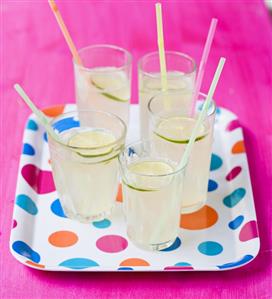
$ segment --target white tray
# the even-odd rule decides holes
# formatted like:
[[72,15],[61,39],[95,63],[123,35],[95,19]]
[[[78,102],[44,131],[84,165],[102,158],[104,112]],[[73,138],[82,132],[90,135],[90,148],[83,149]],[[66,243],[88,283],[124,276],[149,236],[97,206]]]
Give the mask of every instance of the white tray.
[[[87,224],[83,224],[67,219],[63,214],[53,182],[49,160],[49,154],[45,131],[37,122],[35,116],[31,115],[27,123],[23,139],[23,151],[20,162],[13,218],[13,226],[10,239],[10,251],[19,262],[39,270],[66,271],[171,271],[223,270],[236,268],[246,264],[255,258],[258,253],[260,245],[253,198],[246,155],[243,142],[243,135],[236,116],[226,109],[220,108],[217,111],[215,127],[215,139],[211,167],[208,198],[207,204],[199,211],[191,214],[183,215],[179,237],[169,249],[159,252],[144,251],[134,246],[127,238],[125,222],[122,213],[122,205],[120,195],[114,213],[110,219],[99,222]],[[131,121],[132,125],[129,130],[129,141],[138,140],[138,106],[132,104],[131,113]],[[71,104],[46,109],[47,115],[53,116],[76,107]]]

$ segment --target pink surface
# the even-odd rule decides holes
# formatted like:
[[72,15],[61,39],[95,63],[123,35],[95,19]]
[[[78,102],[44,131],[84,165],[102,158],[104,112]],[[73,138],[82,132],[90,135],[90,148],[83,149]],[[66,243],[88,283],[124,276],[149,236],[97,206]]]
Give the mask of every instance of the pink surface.
[[[15,82],[21,83],[33,98],[41,107],[73,101],[74,96],[72,64],[70,54],[46,1],[12,1],[4,0],[1,6],[1,97],[1,191],[0,195],[1,209],[0,259],[1,271],[0,298],[7,298],[152,298],[271,298],[271,252],[272,144],[272,99],[271,82],[272,24],[269,15],[261,1],[209,1],[205,2],[183,1],[168,1],[163,5],[165,22],[165,44],[167,49],[180,50],[189,54],[199,60],[211,18],[216,16],[219,21],[202,90],[206,91],[220,56],[226,56],[227,62],[216,95],[217,103],[235,112],[238,116],[245,135],[245,144],[248,155],[261,241],[261,249],[257,258],[246,267],[228,272],[212,273],[61,273],[40,272],[30,269],[20,264],[10,255],[8,247],[9,234],[12,224],[12,213],[19,157],[21,152],[22,133],[29,110],[17,101],[18,97],[12,87]],[[156,48],[155,10],[153,1],[58,1],[60,9],[78,47],[93,43],[113,43],[126,48],[131,51],[136,59],[143,54]],[[137,102],[136,73],[134,67],[133,101]]]

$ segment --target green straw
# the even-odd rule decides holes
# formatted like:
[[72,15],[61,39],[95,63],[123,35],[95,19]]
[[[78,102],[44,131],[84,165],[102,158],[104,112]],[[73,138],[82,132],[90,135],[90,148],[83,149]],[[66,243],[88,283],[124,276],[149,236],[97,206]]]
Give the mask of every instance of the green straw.
[[[213,78],[209,91],[198,118],[195,126],[194,127],[188,143],[185,149],[185,151],[179,164],[177,169],[180,170],[187,165],[194,144],[200,127],[203,122],[206,115],[215,91],[218,82],[224,65],[225,63],[225,58],[220,58],[220,60]],[[169,216],[167,213],[163,218],[158,224],[154,234],[151,239],[151,241],[158,237]],[[173,204],[173,205],[178,207],[179,208],[178,204],[175,200]],[[178,198],[177,196],[177,200],[181,200]],[[171,209],[171,211],[173,207],[172,205]]]
[[190,157],[193,146],[197,137],[198,132],[202,124],[207,113],[212,99],[218,82],[226,59],[224,58],[220,58],[220,60],[213,78],[209,91],[198,118],[196,123],[194,127],[190,138],[188,143],[186,147],[180,163],[178,167],[178,169],[182,169],[188,162]]
[[44,126],[47,132],[48,133],[55,139],[58,141],[60,141],[60,139],[56,132],[54,131],[49,122],[46,115],[40,110],[36,107],[36,106],[31,100],[20,85],[19,84],[15,84],[14,87],[15,89],[24,101],[36,116],[37,117],[39,122]]

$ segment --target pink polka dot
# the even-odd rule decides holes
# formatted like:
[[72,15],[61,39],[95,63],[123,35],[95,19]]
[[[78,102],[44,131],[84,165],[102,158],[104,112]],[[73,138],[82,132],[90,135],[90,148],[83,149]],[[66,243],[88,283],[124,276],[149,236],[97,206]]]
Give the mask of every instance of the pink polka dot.
[[114,253],[122,251],[126,249],[128,245],[128,243],[126,239],[118,235],[107,235],[98,239],[96,243],[97,248],[104,252],[110,253]]
[[250,221],[243,226],[239,234],[239,240],[243,242],[245,242],[247,241],[258,237],[258,232],[257,225],[256,221],[252,220],[254,221]]
[[232,131],[240,127],[240,124],[238,120],[236,119],[232,121],[231,121],[226,128],[227,131]]
[[13,221],[12,228],[15,228],[17,226],[17,222],[14,218]]

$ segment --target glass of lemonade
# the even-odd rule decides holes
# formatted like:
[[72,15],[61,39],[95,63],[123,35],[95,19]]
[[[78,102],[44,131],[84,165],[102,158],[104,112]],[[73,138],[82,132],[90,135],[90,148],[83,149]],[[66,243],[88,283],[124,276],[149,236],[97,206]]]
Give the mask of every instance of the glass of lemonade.
[[[150,138],[155,148],[159,151],[165,151],[171,160],[179,164],[194,127],[200,110],[206,97],[204,94],[200,94],[196,107],[196,113],[192,116],[189,115],[183,105],[183,93],[177,92],[162,92],[151,99],[148,105],[150,122],[149,127]],[[211,154],[213,138],[213,132],[215,113],[216,108],[214,102],[211,102],[207,115],[201,127],[196,140],[187,166],[184,182],[181,210],[182,213],[191,213],[201,208],[206,203],[208,184]]]
[[122,178],[123,198],[124,210],[127,223],[127,233],[132,242],[139,247],[150,250],[161,250],[172,245],[178,235],[180,219],[180,209],[182,198],[182,190],[184,173],[184,169],[177,169],[177,164],[169,159],[167,155],[156,150],[149,141],[140,141],[126,147],[121,153],[119,157]]
[[[126,125],[120,118],[112,114],[103,112],[87,110],[83,110],[65,113],[53,119],[51,124],[59,137],[58,141],[49,135],[48,138],[54,180],[63,210],[67,217],[86,223],[95,220],[103,219],[110,214],[114,204],[118,188],[119,180],[119,175],[118,156],[124,145],[126,132]],[[79,119],[79,114],[84,117],[84,126]]]
[[75,88],[77,105],[79,110],[89,109],[103,111],[112,113],[118,116],[127,124],[129,119],[129,107],[131,92],[131,73],[132,57],[130,53],[124,49],[113,45],[93,45],[78,50],[82,65],[78,65],[74,60]]
[[[142,139],[148,139],[148,132],[146,129],[148,125],[148,108],[147,108],[149,100],[156,94],[162,91],[161,82],[160,69],[159,52],[153,52],[143,56],[139,61],[138,65],[139,79],[139,93],[140,113],[141,135]],[[187,93],[187,97],[183,96],[183,105],[189,109],[191,103],[193,88],[194,90],[196,71],[196,62],[189,56],[180,52],[170,51],[166,51],[165,54],[167,69],[167,74],[168,90],[178,90]]]

